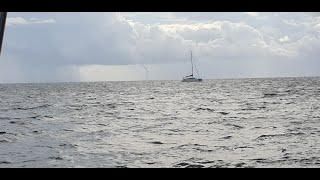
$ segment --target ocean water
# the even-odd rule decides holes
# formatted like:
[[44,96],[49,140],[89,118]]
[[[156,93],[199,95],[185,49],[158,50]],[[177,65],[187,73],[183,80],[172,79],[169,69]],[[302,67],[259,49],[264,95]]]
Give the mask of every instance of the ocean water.
[[82,83],[22,84],[0,84],[0,167],[87,167],[91,168],[100,167],[109,168],[113,167],[144,168],[150,167],[161,168],[198,168],[238,167],[242,168],[281,167],[320,167],[320,78],[316,77],[304,78],[237,79],[215,80],[205,80],[200,83],[183,83],[179,81],[98,82]]

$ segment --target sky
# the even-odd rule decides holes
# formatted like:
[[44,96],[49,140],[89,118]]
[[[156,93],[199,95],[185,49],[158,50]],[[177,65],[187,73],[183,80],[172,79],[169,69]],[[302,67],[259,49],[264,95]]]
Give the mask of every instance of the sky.
[[107,12],[103,13],[91,12],[61,12],[57,13],[41,12],[9,12],[7,21],[2,53],[0,60],[0,83],[27,83],[91,81],[126,81],[149,80],[181,80],[183,76],[191,74],[190,51],[191,49],[200,77],[204,79],[239,78],[320,76],[320,12],[302,12]]

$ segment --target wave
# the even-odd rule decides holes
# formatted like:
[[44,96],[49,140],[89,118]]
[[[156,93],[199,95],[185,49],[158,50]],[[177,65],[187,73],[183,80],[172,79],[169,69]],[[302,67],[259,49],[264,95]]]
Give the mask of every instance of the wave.
[[51,106],[53,105],[47,104],[43,104],[45,105],[41,105],[33,107],[24,107],[12,108],[12,110],[32,110],[42,108],[46,108]]

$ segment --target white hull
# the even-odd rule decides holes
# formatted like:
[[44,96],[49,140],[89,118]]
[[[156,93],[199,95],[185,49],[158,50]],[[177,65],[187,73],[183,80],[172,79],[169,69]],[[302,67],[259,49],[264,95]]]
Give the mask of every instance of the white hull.
[[201,82],[202,80],[203,79],[191,78],[193,79],[189,78],[191,79],[183,79],[182,82]]

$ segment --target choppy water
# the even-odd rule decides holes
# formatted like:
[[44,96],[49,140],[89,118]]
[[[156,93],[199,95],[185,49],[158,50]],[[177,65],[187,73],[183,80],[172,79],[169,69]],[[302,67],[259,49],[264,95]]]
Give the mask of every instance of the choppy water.
[[179,81],[104,82],[83,83],[21,84],[0,85],[0,167],[187,167],[320,167],[320,78],[276,78],[272,79],[205,80],[200,83],[183,83]]

